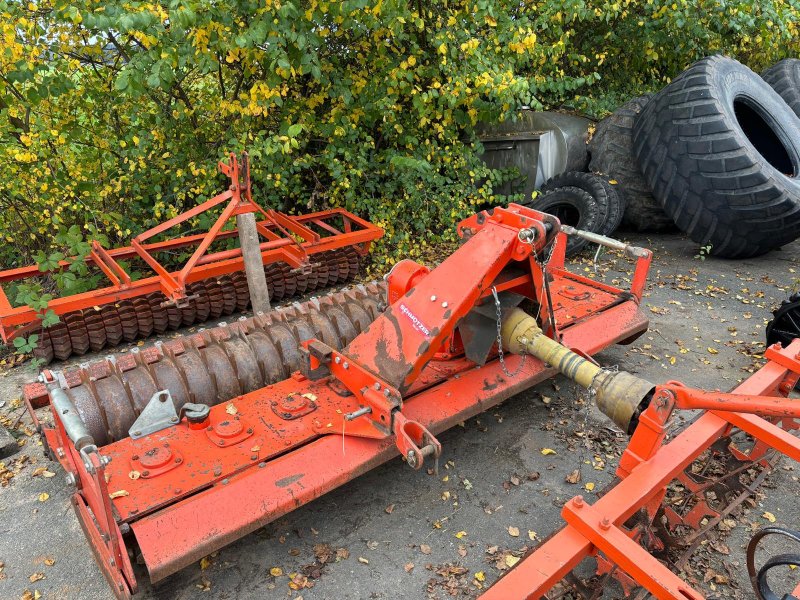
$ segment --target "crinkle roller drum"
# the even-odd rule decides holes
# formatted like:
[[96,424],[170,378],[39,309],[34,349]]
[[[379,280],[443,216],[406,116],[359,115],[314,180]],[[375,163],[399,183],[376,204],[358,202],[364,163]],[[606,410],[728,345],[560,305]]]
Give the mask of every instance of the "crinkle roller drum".
[[[79,355],[139,339],[177,329],[246,310],[250,304],[250,296],[244,271],[194,282],[187,286],[188,300],[180,306],[162,306],[166,298],[159,292],[64,315],[59,323],[38,332],[40,337],[34,356],[47,363],[55,359],[64,360],[75,354]],[[361,257],[353,247],[334,250],[311,256],[312,267],[306,273],[292,269],[285,263],[272,263],[264,266],[271,300],[278,300],[348,282],[358,274]]]
[[386,284],[382,282],[364,285],[312,299],[270,312],[171,340],[144,351],[134,350],[123,358],[108,357],[102,361],[81,364],[80,368],[65,373],[61,383],[98,446],[126,437],[130,428],[156,391],[168,390],[178,412],[185,403],[198,403],[211,406],[285,379],[300,368],[301,355],[298,348],[302,341],[316,337],[335,349],[342,349],[370,325],[385,308]]

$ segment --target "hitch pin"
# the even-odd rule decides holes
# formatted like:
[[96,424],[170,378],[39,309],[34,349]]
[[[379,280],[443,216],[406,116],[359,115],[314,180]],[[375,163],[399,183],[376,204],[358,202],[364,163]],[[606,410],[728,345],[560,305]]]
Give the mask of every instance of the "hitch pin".
[[361,416],[372,413],[371,407],[365,406],[355,411],[348,413],[343,416],[346,421],[351,421]]

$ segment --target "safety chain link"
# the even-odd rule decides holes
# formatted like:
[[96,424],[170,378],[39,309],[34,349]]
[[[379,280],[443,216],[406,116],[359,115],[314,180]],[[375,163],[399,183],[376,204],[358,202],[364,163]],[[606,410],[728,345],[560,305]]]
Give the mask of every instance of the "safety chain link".
[[[513,373],[509,371],[506,364],[504,351],[502,345],[502,335],[501,331],[502,321],[502,310],[496,287],[492,286],[491,290],[494,300],[496,311],[497,341],[499,362],[504,373],[507,377],[512,378],[519,374],[524,367],[527,356],[525,352],[522,360],[517,368]],[[548,251],[546,258],[542,261],[540,261],[537,254],[533,252],[534,259],[540,267],[546,278],[546,269],[556,247],[558,236],[556,236]],[[540,302],[535,319],[538,321],[541,309],[541,304]],[[529,238],[528,243],[533,247],[533,238]]]

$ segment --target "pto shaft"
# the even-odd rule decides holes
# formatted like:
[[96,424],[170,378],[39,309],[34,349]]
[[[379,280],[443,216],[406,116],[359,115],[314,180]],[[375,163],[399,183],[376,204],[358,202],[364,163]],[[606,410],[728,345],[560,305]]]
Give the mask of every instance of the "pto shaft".
[[631,434],[636,427],[639,413],[646,407],[655,388],[654,384],[624,371],[614,372],[599,366],[545,335],[534,318],[518,308],[514,308],[505,314],[502,321],[501,334],[504,349],[516,354],[529,354],[556,368],[564,375],[585,388],[595,392],[598,408],[627,433]]

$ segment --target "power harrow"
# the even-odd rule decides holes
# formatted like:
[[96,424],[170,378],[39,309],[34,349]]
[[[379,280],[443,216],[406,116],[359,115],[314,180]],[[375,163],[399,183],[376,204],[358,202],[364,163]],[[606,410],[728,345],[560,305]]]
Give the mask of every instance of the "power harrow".
[[[128,598],[138,590],[131,557],[140,559],[154,583],[398,455],[412,468],[435,467],[442,450],[436,434],[560,372],[589,390],[601,411],[632,438],[618,468],[619,483],[593,504],[578,496],[563,508],[567,525],[485,593],[488,599],[540,598],[565,581],[584,558],[595,557],[599,575],[611,575],[630,592],[639,586],[660,598],[687,600],[702,597],[654,557],[665,533],[725,514],[704,492],[722,489],[708,477],[693,484],[689,466],[705,453],[731,452],[742,464],[767,463],[771,447],[798,460],[800,441],[789,433],[800,416],[800,406],[785,397],[800,377],[800,342],[768,352],[769,364],[730,394],[692,389],[673,381],[659,386],[625,372],[599,367],[590,356],[614,344],[632,342],[649,325],[639,306],[651,258],[649,250],[562,226],[554,217],[515,204],[471,216],[457,226],[463,244],[433,271],[410,260],[397,263],[384,286],[374,285],[223,326],[115,361],[108,359],[67,373],[43,371],[40,383],[25,390],[30,410],[49,403],[53,424],[39,423],[49,452],[60,462],[75,490],[71,500],[102,571],[118,598]],[[611,247],[637,262],[628,292],[564,269],[565,231]],[[667,444],[669,417],[678,409],[699,409],[701,417]],[[694,497],[682,510],[664,502],[670,481],[677,478]],[[727,443],[735,427],[757,440],[747,452]]]
[[[0,336],[6,344],[21,335],[39,334],[36,356],[46,362],[78,355],[221,317],[246,310],[251,302],[242,249],[231,244],[239,235],[239,229],[225,227],[229,219],[245,214],[257,214],[258,246],[271,299],[278,300],[348,282],[355,277],[371,243],[383,234],[381,229],[343,209],[333,209],[297,216],[292,216],[261,207],[252,200],[249,165],[246,153],[240,161],[232,154],[227,163],[220,163],[219,168],[231,181],[229,189],[209,200],[133,238],[130,246],[107,250],[95,241],[85,261],[91,272],[104,275],[111,284],[100,289],[50,300],[46,310],[39,312],[27,306],[12,306],[1,284],[50,275],[51,271],[41,271],[35,266],[0,271]],[[207,233],[172,238],[164,237],[170,230],[224,204],[223,210]],[[174,257],[179,252],[192,254],[179,270],[170,272],[164,264],[164,256]],[[120,261],[138,260],[149,275],[135,280]],[[55,325],[41,329],[42,314],[50,310],[61,318]],[[57,269],[67,268],[71,260],[60,261]]]

